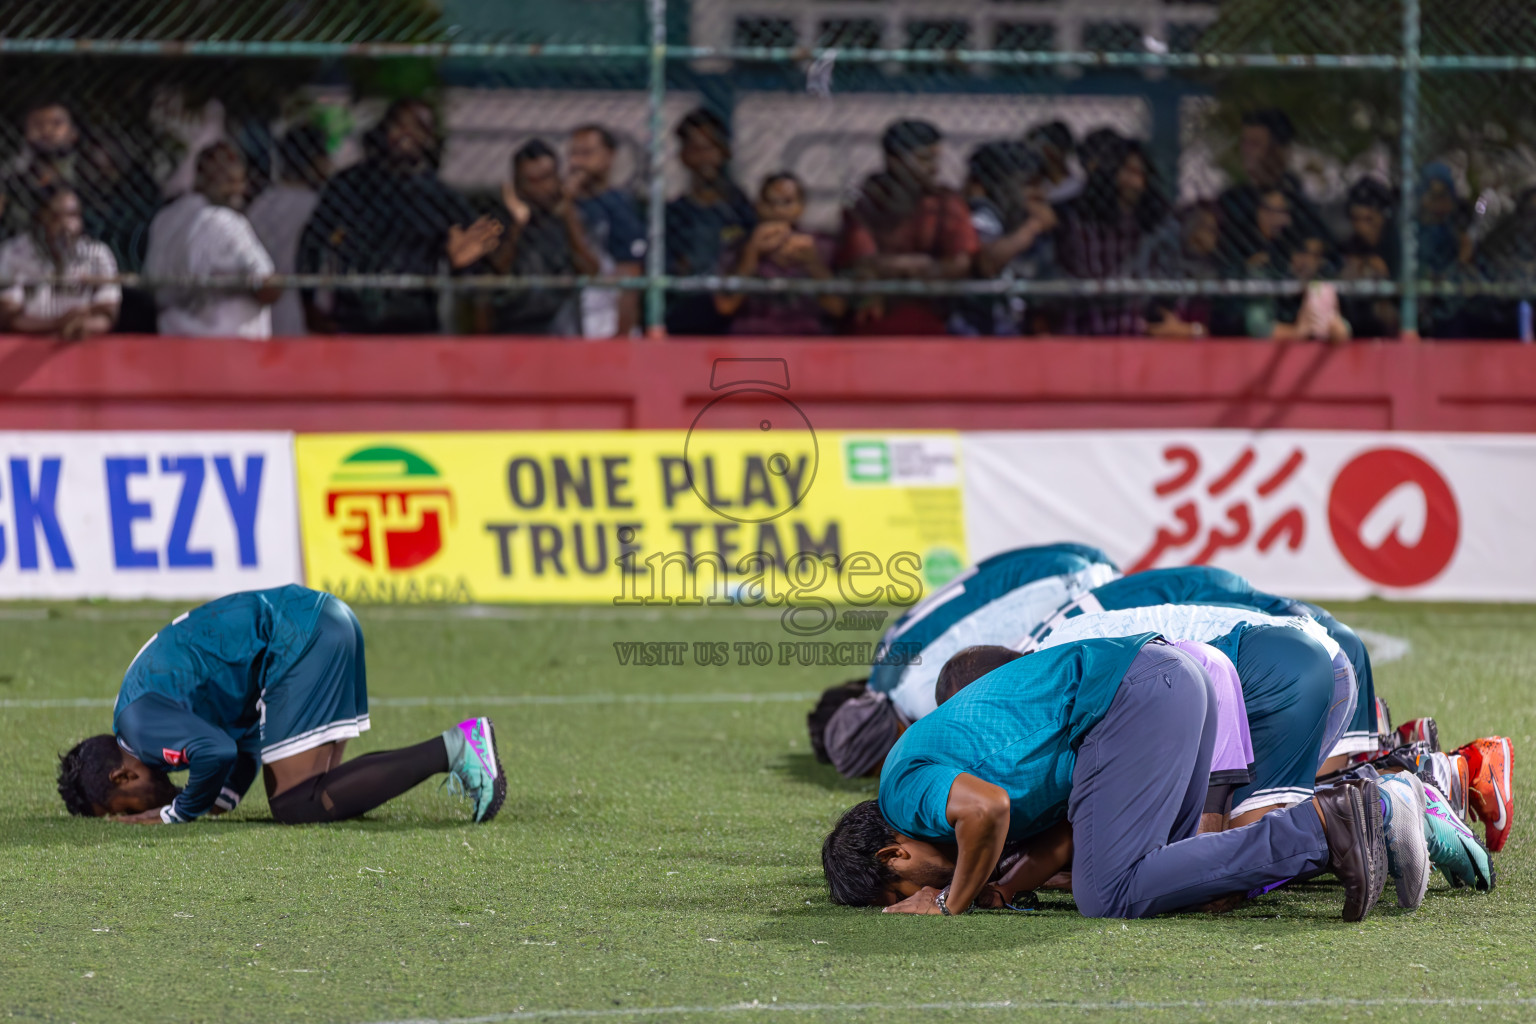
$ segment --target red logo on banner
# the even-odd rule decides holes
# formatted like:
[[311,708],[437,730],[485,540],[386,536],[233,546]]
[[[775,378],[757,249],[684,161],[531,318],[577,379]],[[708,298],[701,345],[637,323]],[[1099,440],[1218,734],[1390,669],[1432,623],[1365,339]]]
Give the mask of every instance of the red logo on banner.
[[1367,451],[1345,464],[1334,481],[1328,507],[1330,529],[1341,556],[1362,576],[1386,586],[1411,587],[1431,580],[1448,566],[1460,537],[1459,512],[1453,492],[1439,472],[1423,458],[1402,449],[1383,449]]
[[340,520],[346,553],[365,565],[395,571],[412,569],[432,559],[444,546],[443,521],[453,522],[455,509],[453,492],[443,485],[439,469],[411,450],[393,447],[370,447],[350,454],[333,474],[326,496],[326,516]]
[[[1273,506],[1285,500],[1277,496],[1302,465],[1306,458],[1299,446],[1277,464],[1261,466],[1250,476],[1259,461],[1255,448],[1247,445],[1230,463],[1219,465],[1201,487],[1202,459],[1192,447],[1177,444],[1164,449],[1163,458],[1175,471],[1153,487],[1156,496],[1169,501],[1183,499],[1170,510],[1175,523],[1158,527],[1151,544],[1127,570],[1130,574],[1154,567],[1165,554],[1184,547],[1184,565],[1208,565],[1221,550],[1250,544],[1265,555],[1279,545],[1292,552],[1299,550],[1306,533],[1305,516],[1299,504],[1277,509]],[[1225,503],[1219,518],[1208,526],[1202,522],[1200,493],[1203,489],[1207,498]]]

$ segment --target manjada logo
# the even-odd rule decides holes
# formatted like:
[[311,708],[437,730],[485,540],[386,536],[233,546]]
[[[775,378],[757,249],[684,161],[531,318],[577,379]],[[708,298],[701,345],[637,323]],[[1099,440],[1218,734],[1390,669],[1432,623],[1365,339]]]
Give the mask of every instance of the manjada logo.
[[443,483],[439,470],[426,459],[404,448],[370,447],[350,454],[331,476],[326,497],[327,517],[340,521],[340,534],[348,543],[347,554],[370,567],[404,570],[420,566],[439,552],[444,544],[443,521],[445,514],[451,525],[455,516],[454,495]]

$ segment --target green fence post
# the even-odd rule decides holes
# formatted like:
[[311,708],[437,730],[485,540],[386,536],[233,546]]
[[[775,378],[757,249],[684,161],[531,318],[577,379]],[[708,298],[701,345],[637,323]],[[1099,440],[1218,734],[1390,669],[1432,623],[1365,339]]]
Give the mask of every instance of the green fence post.
[[1401,175],[1399,222],[1401,255],[1400,284],[1401,291],[1400,338],[1411,341],[1418,341],[1417,278],[1417,151],[1421,65],[1420,60],[1420,0],[1403,0],[1403,36]]
[[666,90],[667,8],[666,0],[649,0],[651,43],[649,61],[649,113],[650,117],[648,239],[645,297],[647,336],[661,337],[665,330],[665,297],[661,282],[665,269],[665,166],[666,150],[664,108]]

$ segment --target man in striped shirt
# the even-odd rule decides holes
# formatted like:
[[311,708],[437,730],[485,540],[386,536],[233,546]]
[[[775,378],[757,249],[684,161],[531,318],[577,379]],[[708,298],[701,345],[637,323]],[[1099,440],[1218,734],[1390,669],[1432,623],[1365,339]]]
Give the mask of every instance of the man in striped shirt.
[[[1056,256],[1059,267],[1068,277],[1089,280],[1123,277],[1131,274],[1135,258],[1148,238],[1152,238],[1167,217],[1167,206],[1152,176],[1152,169],[1138,141],[1121,139],[1107,146],[1089,175],[1083,192],[1060,210],[1060,224],[1056,233]],[[1065,334],[1137,336],[1146,333],[1143,302],[1134,298],[1095,297],[1070,300],[1060,330]]]
[[0,244],[0,281],[6,282],[0,294],[0,324],[11,333],[55,336],[75,340],[108,332],[116,320],[121,298],[120,287],[109,279],[115,278],[119,269],[109,247],[84,235],[80,198],[69,186],[58,185],[39,195],[32,230]]

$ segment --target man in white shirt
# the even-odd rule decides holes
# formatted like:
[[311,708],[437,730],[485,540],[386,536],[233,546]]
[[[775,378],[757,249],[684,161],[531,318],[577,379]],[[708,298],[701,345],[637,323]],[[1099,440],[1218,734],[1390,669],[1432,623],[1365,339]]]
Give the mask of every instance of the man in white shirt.
[[[122,294],[117,283],[99,280],[115,278],[119,269],[109,247],[84,235],[80,199],[70,186],[56,185],[38,195],[32,231],[7,240],[0,248],[0,280],[32,282],[7,284],[0,294],[0,328],[19,334],[53,335],[73,340],[106,333],[115,324]],[[98,279],[98,283],[46,283],[45,278]]]
[[[254,198],[246,214],[258,238],[272,259],[278,274],[295,273],[300,237],[319,200],[319,191],[330,176],[331,162],[326,150],[324,133],[316,124],[303,124],[288,130],[279,144],[280,178]],[[275,337],[300,337],[308,334],[307,313],[299,289],[289,287],[272,307],[272,332]]]
[[205,148],[197,154],[194,190],[161,209],[151,224],[144,270],[146,277],[194,278],[241,277],[257,284],[217,288],[172,286],[155,289],[161,335],[268,339],[272,333],[270,307],[282,290],[259,282],[274,272],[274,264],[240,209],[245,205],[246,173],[244,157],[232,144],[220,141]]

